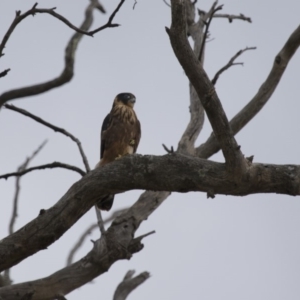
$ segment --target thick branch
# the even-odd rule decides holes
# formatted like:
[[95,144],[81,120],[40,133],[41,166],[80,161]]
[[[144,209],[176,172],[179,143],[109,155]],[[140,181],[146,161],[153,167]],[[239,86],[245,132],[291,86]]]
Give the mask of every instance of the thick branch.
[[135,270],[129,270],[126,274],[123,280],[118,286],[116,290],[114,295],[113,300],[123,300],[127,299],[128,295],[135,289],[140,285],[144,283],[150,276],[149,272],[144,272],[134,277],[131,277],[135,274]]
[[[195,191],[210,192],[214,190],[214,194],[237,195],[245,195],[257,193],[278,193],[292,195],[300,195],[300,166],[284,165],[250,164],[246,175],[237,179],[229,172],[224,164],[177,154],[161,156],[151,156],[131,155],[90,172],[72,186],[67,192],[53,207],[49,209],[15,233],[2,240],[0,244],[0,271],[15,265],[27,257],[47,247],[58,239],[65,232],[84,214],[95,204],[102,194],[114,194],[134,189],[164,191],[174,191],[181,192]],[[151,210],[146,205],[143,209],[142,217],[134,215],[134,219],[138,224],[151,214]],[[152,201],[156,208],[164,199],[160,198]],[[136,211],[134,205],[126,214]],[[170,194],[166,192],[165,197]]]
[[21,170],[16,172],[0,175],[0,179],[6,179],[10,177],[14,177],[17,176],[19,177],[33,171],[38,170],[50,169],[57,168],[61,168],[71,170],[76,172],[83,176],[87,173],[83,171],[83,170],[75,166],[70,165],[59,162],[53,162],[53,163],[41,165],[34,167],[33,167],[26,169]]
[[[284,46],[276,56],[274,60],[273,66],[268,76],[265,81],[260,87],[257,93],[250,101],[230,122],[230,124],[233,134],[237,134],[263,107],[271,97],[277,86],[289,62],[300,45],[300,25],[291,35],[287,41]],[[212,133],[208,140],[203,144],[199,146],[196,150],[196,154],[198,157],[207,158],[218,152],[220,148],[219,144],[213,133]]]
[[37,116],[36,116],[29,112],[25,110],[9,104],[3,105],[8,109],[15,111],[24,115],[34,120],[43,125],[52,129],[56,132],[59,132],[70,138],[72,140],[77,144],[78,148],[84,164],[87,172],[91,171],[90,170],[90,169],[87,158],[83,150],[80,140],[73,135],[69,132],[64,129],[45,121],[41,118]]
[[220,75],[225,71],[231,67],[235,65],[243,65],[243,63],[235,63],[235,59],[237,58],[246,51],[250,50],[254,50],[257,48],[255,47],[247,47],[243,49],[238,51],[229,61],[226,65],[221,68],[215,75],[211,81],[213,85],[215,85]]
[[[162,193],[148,192],[144,192],[134,205],[117,219],[113,223],[102,238],[96,241],[92,250],[87,255],[77,262],[43,279],[23,283],[0,289],[0,297],[9,300],[14,300],[17,293],[21,298],[29,294],[31,295],[31,300],[51,300],[58,295],[63,296],[69,293],[75,289],[83,285],[107,271],[113,263],[121,259],[130,259],[133,254],[143,249],[142,239],[155,232],[149,232],[134,239],[134,235],[139,226],[142,221],[147,219],[149,215],[158,207],[162,200]],[[169,193],[164,193],[166,198]],[[158,193],[160,198],[158,199]]]
[[172,0],[172,23],[171,27],[168,31],[173,49],[177,58],[184,70],[190,81],[193,85],[200,99],[209,119],[215,134],[220,144],[228,167],[238,176],[240,175],[241,171],[245,166],[244,159],[239,147],[233,136],[226,116],[220,101],[208,77],[197,58],[194,54],[190,46],[186,36],[186,22],[185,3],[180,0]]

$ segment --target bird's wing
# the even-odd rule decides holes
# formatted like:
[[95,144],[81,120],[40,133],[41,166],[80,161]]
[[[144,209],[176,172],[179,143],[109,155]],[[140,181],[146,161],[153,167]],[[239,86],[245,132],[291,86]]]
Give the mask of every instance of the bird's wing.
[[141,136],[141,126],[139,121],[138,118],[135,124],[135,138],[134,151],[132,152],[136,153],[140,140]]
[[105,147],[105,140],[104,135],[106,131],[107,131],[111,124],[111,117],[110,112],[105,118],[102,125],[101,130],[101,140],[100,155],[100,159],[104,158],[103,157],[103,155]]

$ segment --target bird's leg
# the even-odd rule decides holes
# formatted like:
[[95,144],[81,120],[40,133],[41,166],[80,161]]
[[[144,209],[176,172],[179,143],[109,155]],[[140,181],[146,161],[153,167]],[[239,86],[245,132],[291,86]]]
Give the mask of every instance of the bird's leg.
[[132,139],[129,141],[129,145],[134,146],[136,141],[134,140],[136,139]]

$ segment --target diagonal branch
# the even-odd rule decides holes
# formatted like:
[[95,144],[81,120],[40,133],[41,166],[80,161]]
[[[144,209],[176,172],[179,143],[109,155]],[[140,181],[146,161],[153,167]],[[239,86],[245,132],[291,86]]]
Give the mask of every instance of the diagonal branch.
[[204,108],[217,138],[221,146],[226,162],[227,166],[236,176],[240,176],[246,167],[244,159],[239,147],[232,133],[224,110],[215,90],[197,57],[194,54],[190,46],[186,36],[186,22],[185,3],[179,0],[172,0],[172,21],[171,28],[167,29],[170,39],[172,47],[177,58],[184,70],[190,81],[193,85]]
[[[232,129],[233,134],[237,134],[246,124],[248,124],[264,106],[271,97],[280,81],[283,74],[289,62],[297,50],[300,46],[300,26],[298,26],[288,39],[284,46],[280,51],[275,57],[273,66],[265,81],[260,87],[257,93],[243,109],[230,121],[230,125]],[[212,133],[206,142],[198,147],[196,150],[196,154],[198,157],[207,158],[218,152],[220,149],[220,145],[217,140],[214,134]]]
[[123,280],[118,286],[113,297],[113,300],[123,300],[127,299],[128,295],[135,289],[140,285],[144,283],[150,276],[149,272],[144,272],[134,277],[131,277],[135,274],[135,270],[129,270],[126,274]]
[[17,172],[9,173],[1,175],[0,174],[0,179],[6,179],[10,177],[17,176],[19,177],[35,170],[51,169],[56,168],[61,168],[70,170],[74,171],[78,173],[82,176],[86,175],[86,172],[85,172],[81,169],[75,166],[70,165],[59,162],[53,162],[53,163],[41,165],[34,167],[33,167],[26,169],[21,170]]
[[250,50],[254,50],[257,48],[255,47],[247,47],[239,51],[230,59],[228,63],[219,70],[215,75],[211,81],[213,85],[215,85],[220,75],[225,71],[231,67],[235,65],[243,65],[243,63],[236,63],[234,62],[236,58],[237,58],[246,51]]
[[[73,76],[74,67],[75,53],[77,49],[78,44],[83,36],[83,33],[76,32],[72,37],[66,47],[65,52],[65,65],[63,70],[61,74],[55,78],[46,82],[30,86],[12,90],[6,92],[0,95],[0,109],[4,103],[10,100],[31,96],[36,95],[43,93],[52,89],[63,85],[71,80]],[[93,21],[93,10],[98,9],[102,11],[102,5],[96,0],[91,0],[91,2],[88,6],[85,13],[85,18],[81,26],[79,27],[80,31],[87,32],[89,29]],[[112,21],[117,11],[115,10],[105,25],[97,29],[96,32],[104,29],[110,27],[116,27],[118,24],[112,24]],[[4,47],[9,37],[9,34],[2,43]],[[94,34],[96,30],[89,32],[89,36]],[[124,0],[121,1],[123,4]],[[121,5],[119,4],[117,8]]]
[[4,104],[5,108],[15,111],[28,117],[45,126],[49,128],[50,128],[56,132],[59,132],[68,137],[77,144],[78,148],[84,164],[87,172],[91,171],[90,170],[89,164],[86,156],[83,150],[80,140],[70,133],[64,129],[54,125],[31,113],[25,110],[9,104]]

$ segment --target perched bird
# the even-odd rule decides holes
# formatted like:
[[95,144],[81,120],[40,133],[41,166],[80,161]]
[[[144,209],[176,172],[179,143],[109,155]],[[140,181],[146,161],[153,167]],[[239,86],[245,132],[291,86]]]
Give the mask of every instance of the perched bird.
[[[103,122],[101,130],[101,136],[100,161],[96,167],[101,167],[125,155],[132,154],[136,152],[141,136],[141,130],[140,123],[133,108],[136,101],[136,99],[134,95],[130,93],[120,93],[115,97],[111,111],[106,117]],[[114,195],[106,195],[101,197],[97,203],[97,207],[102,210],[110,210],[113,204]]]

